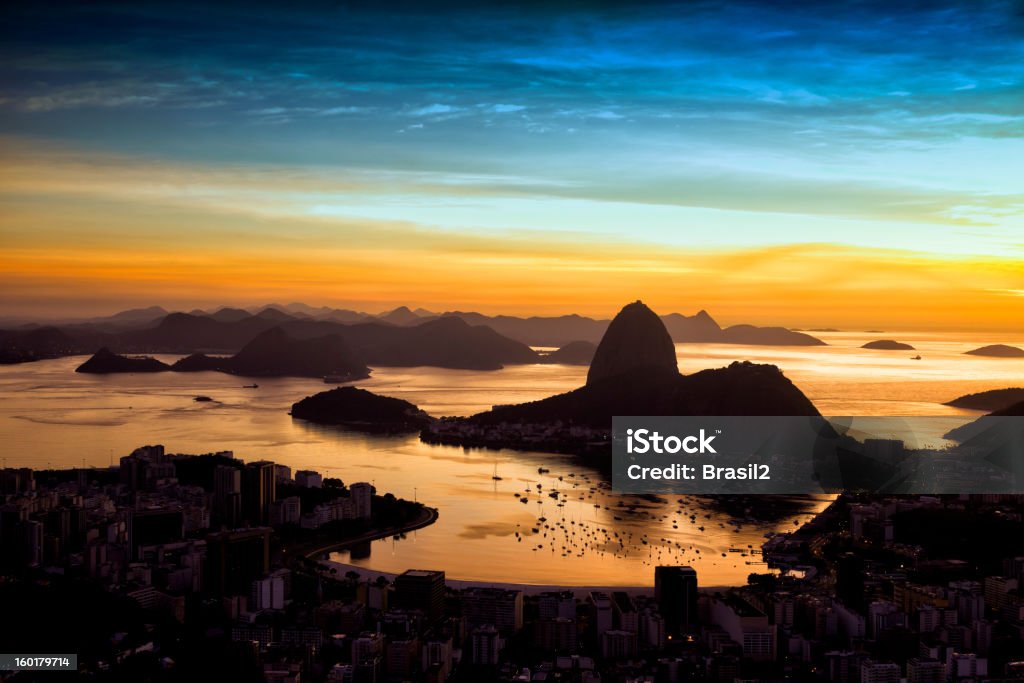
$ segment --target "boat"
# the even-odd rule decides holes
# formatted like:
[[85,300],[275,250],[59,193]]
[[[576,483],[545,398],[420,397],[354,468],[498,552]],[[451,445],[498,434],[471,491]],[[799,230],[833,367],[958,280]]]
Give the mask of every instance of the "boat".
[[538,473],[541,474],[549,473],[550,471],[549,469],[542,467],[538,467]]
[[492,480],[498,481],[502,480],[502,477],[498,476],[497,471],[497,465],[495,462],[494,469],[494,473],[492,477]]
[[259,385],[255,383],[254,383],[250,385],[243,385],[242,388],[250,388],[254,389],[259,387]]
[[923,358],[919,355],[915,355],[917,356],[911,357],[911,360],[920,360]]
[[203,395],[199,395],[192,398],[196,402],[210,402],[214,400],[211,397]]

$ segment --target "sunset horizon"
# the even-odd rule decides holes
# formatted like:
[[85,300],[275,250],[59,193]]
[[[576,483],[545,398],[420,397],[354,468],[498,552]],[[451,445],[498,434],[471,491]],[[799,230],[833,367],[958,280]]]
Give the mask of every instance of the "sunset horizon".
[[[756,3],[621,7],[583,4],[565,14],[535,5],[518,15],[501,6],[477,10],[455,3],[440,21],[417,9],[393,18],[366,6],[322,11],[320,6],[250,12],[63,6],[67,29],[51,36],[38,31],[44,16],[26,5],[7,12],[6,91],[0,102],[0,287],[18,294],[0,303],[0,317],[49,317],[157,304],[174,308],[293,300],[375,309],[403,305],[525,315],[613,315],[622,298],[641,298],[664,310],[708,310],[726,321],[787,326],[1009,330],[1024,316],[1024,201],[1018,184],[1022,117],[1012,98],[1022,62],[1011,3],[898,8],[868,3],[861,13],[839,3],[797,13]],[[138,38],[130,43],[103,42],[125,30]],[[965,39],[964,24],[986,40]],[[167,29],[170,15],[188,29]]]
[[292,683],[1004,683],[1024,681],[1024,0],[629,0],[297,0],[9,0],[0,5],[0,600],[0,681],[58,679],[64,670],[89,681]]

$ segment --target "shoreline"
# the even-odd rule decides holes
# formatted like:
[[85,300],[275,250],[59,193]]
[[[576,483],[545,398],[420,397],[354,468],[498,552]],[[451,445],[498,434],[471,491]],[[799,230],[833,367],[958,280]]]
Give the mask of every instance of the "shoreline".
[[310,551],[301,550],[299,554],[308,559],[314,560],[319,556],[357,544],[379,540],[395,535],[417,530],[432,525],[439,517],[439,509],[423,506],[420,516],[414,521],[398,527],[391,527],[369,531],[355,537],[332,542],[321,546]]
[[[534,595],[551,591],[566,591],[584,595],[592,591],[614,592],[618,591],[649,596],[654,596],[655,586],[537,584],[450,578],[446,572],[445,582],[448,587],[457,590],[480,587],[522,591],[526,595]],[[361,579],[374,579],[378,577],[386,577],[391,583],[399,573],[367,569],[361,566],[329,559],[327,563],[344,572],[352,571],[358,573]],[[698,591],[713,593],[743,586],[723,585],[713,585],[709,586],[699,586]]]

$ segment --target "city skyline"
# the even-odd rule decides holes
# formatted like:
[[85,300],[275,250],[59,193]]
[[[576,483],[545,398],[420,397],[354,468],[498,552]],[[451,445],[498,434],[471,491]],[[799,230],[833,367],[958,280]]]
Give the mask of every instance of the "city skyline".
[[1012,329],[1024,312],[1024,253],[1017,162],[1024,154],[1017,94],[1024,79],[1019,16],[1012,3],[821,4],[812,9],[781,4],[708,2],[682,6],[653,3],[624,8],[610,4],[475,8],[458,2],[429,13],[408,4],[395,13],[362,5],[259,6],[246,11],[178,5],[13,7],[7,13],[0,109],[3,287],[19,294],[0,311],[7,316],[61,316],[159,304],[169,308],[296,301],[377,311],[403,305],[525,315],[611,315],[627,293],[665,310],[708,310],[726,322],[804,326]]

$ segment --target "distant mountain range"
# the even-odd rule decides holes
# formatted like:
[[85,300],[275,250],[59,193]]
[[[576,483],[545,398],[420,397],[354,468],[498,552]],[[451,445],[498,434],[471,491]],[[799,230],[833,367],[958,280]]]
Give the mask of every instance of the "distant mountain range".
[[[72,320],[53,325],[21,324],[0,331],[0,363],[14,363],[94,352],[103,347],[122,353],[234,353],[272,327],[280,327],[290,336],[299,339],[337,334],[349,344],[357,355],[368,364],[407,366],[422,365],[476,369],[494,369],[508,363],[559,362],[588,363],[588,347],[576,343],[596,344],[604,334],[610,322],[576,315],[545,317],[488,316],[479,313],[456,311],[441,314],[403,306],[376,316],[351,310],[293,304],[264,306],[253,311],[226,307],[208,311],[168,312],[159,306],[129,310],[107,317]],[[825,344],[812,336],[779,327],[733,326],[722,329],[705,310],[691,316],[673,313],[660,317],[673,342],[811,346]],[[568,347],[564,354],[541,358],[527,346]]]

